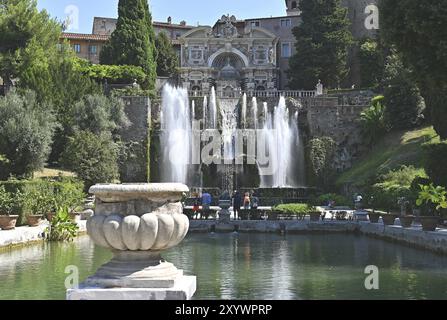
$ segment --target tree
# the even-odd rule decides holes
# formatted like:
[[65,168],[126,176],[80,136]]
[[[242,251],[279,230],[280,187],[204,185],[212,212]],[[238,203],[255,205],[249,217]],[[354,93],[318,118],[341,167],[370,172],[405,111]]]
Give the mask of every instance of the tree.
[[164,32],[160,32],[156,39],[156,47],[158,52],[157,59],[157,75],[165,77],[173,77],[177,75],[178,71],[177,69],[179,65],[177,53],[175,51],[168,37]]
[[29,91],[23,95],[19,95],[16,91],[12,91],[4,97],[0,98],[0,152],[6,160],[0,162],[0,179],[6,179],[11,175],[21,177],[26,177],[31,176],[34,171],[42,168],[49,155],[52,138],[56,124],[54,115],[51,113],[51,109],[46,105],[38,104],[34,93]]
[[385,63],[384,54],[379,41],[370,38],[366,38],[362,40],[360,45],[359,56],[360,64],[361,80],[361,84],[362,88],[377,87],[380,85],[383,75],[384,65]]
[[37,8],[37,0],[2,0],[0,3],[0,75],[6,83],[10,83],[15,79],[20,78],[21,74],[31,65],[39,63],[42,66],[49,64],[48,53],[55,50],[61,33],[61,25],[51,18],[45,10],[39,12]]
[[299,5],[302,15],[303,23],[299,26],[294,28],[293,32],[297,40],[296,47],[296,53],[290,60],[290,68],[288,72],[290,79],[290,87],[297,89],[314,89],[316,84],[320,79],[327,87],[336,88],[348,73],[347,65],[348,53],[349,48],[353,44],[352,35],[349,29],[350,22],[347,17],[347,9],[342,7],[339,0],[302,0]]
[[144,89],[152,89],[155,87],[156,73],[156,59],[155,38],[152,24],[152,20],[146,0],[120,0],[118,6],[118,18],[116,30],[112,34],[110,39],[101,52],[100,58],[101,64],[114,65],[130,65],[142,67],[147,75],[147,79],[143,85]]
[[384,94],[385,98],[384,102],[386,106],[385,113],[385,119],[391,129],[410,129],[422,123],[422,112],[425,107],[424,101],[420,94],[419,89],[413,80],[412,72],[404,66],[398,54],[395,53],[388,57],[385,69],[384,82]]
[[88,131],[97,135],[105,134],[113,134],[117,132],[117,130],[128,127],[130,123],[125,113],[123,101],[117,98],[109,98],[103,95],[87,95],[77,102],[73,107],[69,118],[71,122],[69,127],[73,131]]
[[381,0],[380,5],[382,31],[386,41],[394,45],[403,57],[404,63],[410,66],[414,71],[415,76],[427,105],[435,129],[442,139],[447,139],[447,43],[444,39],[447,39],[447,13],[444,0],[436,0],[425,2],[414,0]]
[[110,135],[105,133],[98,135],[88,131],[78,131],[70,138],[66,148],[62,155],[61,162],[64,167],[76,173],[78,177],[84,181],[87,188],[97,183],[110,183],[119,178],[117,161],[118,157],[118,147],[113,141]]

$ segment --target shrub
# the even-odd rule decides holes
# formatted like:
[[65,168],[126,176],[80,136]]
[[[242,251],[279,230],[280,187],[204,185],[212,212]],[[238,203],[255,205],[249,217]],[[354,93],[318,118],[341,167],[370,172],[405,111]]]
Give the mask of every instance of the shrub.
[[0,162],[0,179],[4,180],[11,176],[24,177],[30,177],[34,171],[42,168],[49,155],[52,138],[56,124],[55,119],[48,106],[38,104],[34,93],[28,91],[24,95],[20,95],[16,92],[12,91],[5,97],[0,97],[0,152],[5,160]]
[[318,210],[314,207],[308,204],[283,204],[276,206],[272,209],[275,211],[278,211],[285,215],[287,215],[291,216],[295,215],[301,218],[302,218],[308,214],[309,214]]
[[419,206],[426,205],[433,210],[428,210],[432,215],[439,214],[441,209],[447,209],[447,192],[445,188],[441,186],[436,186],[436,187],[432,184],[428,185],[420,185],[420,191],[419,196],[416,203]]
[[119,178],[117,161],[118,159],[118,148],[109,135],[103,134],[99,136],[87,131],[79,131],[71,138],[61,158],[61,162],[64,167],[76,173],[78,177],[82,179],[85,183],[87,188],[97,183],[110,183]]
[[387,130],[385,118],[385,108],[383,104],[382,105],[383,96],[378,96],[371,101],[371,106],[362,113],[361,112],[362,133],[366,144],[371,145],[377,142],[386,134]]
[[399,198],[413,199],[412,188],[413,181],[417,178],[421,177],[422,178],[426,176],[423,169],[418,169],[412,166],[402,166],[401,168],[393,171],[390,171],[379,178],[379,182],[372,187],[371,196],[373,197],[371,205],[375,208],[389,211],[394,210],[400,210]]
[[428,175],[433,182],[437,185],[447,187],[447,166],[445,162],[447,158],[447,142],[443,142],[441,143],[431,144],[427,144],[423,147],[426,154],[425,165],[425,169]]
[[308,148],[309,152],[310,164],[311,164],[310,168],[313,175],[316,179],[318,185],[324,188],[328,188],[331,184],[333,180],[334,176],[334,171],[331,166],[336,147],[336,145],[333,139],[329,137],[323,137],[310,140]]
[[[14,205],[12,210],[12,214],[19,215],[18,223],[23,224],[26,213],[55,213],[60,206],[68,206],[72,211],[75,207],[80,205],[85,197],[83,191],[84,187],[83,183],[73,178],[58,178],[51,180],[40,179],[30,180],[12,180],[0,182],[0,188],[2,187],[8,192],[14,196]],[[32,197],[43,197],[45,201],[36,203]]]
[[353,204],[352,203],[349,199],[344,196],[336,194],[330,193],[328,194],[324,194],[320,196],[316,199],[314,204],[317,205],[325,205],[329,203],[330,200],[335,201],[335,205],[338,206],[350,206]]
[[13,211],[14,207],[14,198],[10,193],[6,191],[4,186],[0,186],[0,215],[11,215]]
[[110,84],[133,84],[135,80],[139,84],[143,84],[146,80],[147,76],[141,67],[136,66],[122,65],[87,65],[81,67],[80,71],[84,74],[93,79],[101,83],[105,81]]
[[77,224],[70,217],[69,211],[67,207],[58,209],[56,214],[53,218],[50,225],[47,229],[46,236],[47,240],[52,241],[73,241],[77,234],[79,228]]

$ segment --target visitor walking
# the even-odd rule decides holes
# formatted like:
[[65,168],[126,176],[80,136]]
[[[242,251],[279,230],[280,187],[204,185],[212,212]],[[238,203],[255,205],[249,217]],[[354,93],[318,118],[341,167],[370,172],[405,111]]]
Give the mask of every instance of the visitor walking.
[[256,194],[255,191],[252,191],[251,202],[251,208],[255,210],[257,210],[259,205],[259,199]]
[[234,219],[237,220],[239,219],[239,214],[242,203],[242,198],[240,193],[238,192],[240,191],[235,190],[233,196],[233,205]]
[[249,210],[250,208],[250,195],[247,191],[247,194],[246,192],[244,197],[244,201],[243,205],[245,210]]
[[202,196],[202,210],[206,211],[210,210],[210,208],[212,201],[212,195],[207,192],[205,192]]
[[194,199],[193,210],[195,218],[198,219],[198,216],[200,212],[200,201],[199,194],[195,193],[194,195]]

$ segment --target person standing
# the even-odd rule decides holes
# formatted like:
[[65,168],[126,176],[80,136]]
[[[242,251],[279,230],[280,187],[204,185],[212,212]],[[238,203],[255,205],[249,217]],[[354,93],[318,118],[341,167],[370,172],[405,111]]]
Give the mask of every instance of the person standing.
[[205,192],[202,196],[202,208],[205,212],[206,211],[210,210],[210,208],[212,201],[212,195],[207,192]]
[[244,201],[243,205],[245,210],[249,210],[250,208],[250,195],[247,191],[247,194],[246,192],[244,197]]
[[239,219],[239,214],[242,203],[242,198],[240,193],[238,192],[240,191],[235,190],[233,196],[233,203],[234,219],[237,220]]

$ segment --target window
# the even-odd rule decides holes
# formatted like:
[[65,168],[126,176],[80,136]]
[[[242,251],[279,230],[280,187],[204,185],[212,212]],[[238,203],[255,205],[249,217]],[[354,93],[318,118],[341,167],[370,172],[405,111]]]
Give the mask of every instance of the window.
[[291,19],[281,19],[281,26],[282,28],[291,27]]
[[292,1],[291,9],[297,9],[297,1]]
[[97,54],[97,46],[95,45],[90,45],[89,48],[89,53],[91,54],[95,54],[93,55]]
[[80,53],[81,51],[81,45],[79,44],[75,44],[73,45],[73,49],[76,53]]
[[260,22],[258,21],[251,21],[251,27],[260,27]]
[[289,43],[282,43],[281,52],[281,56],[284,58],[290,58],[292,54],[291,51],[291,44]]

